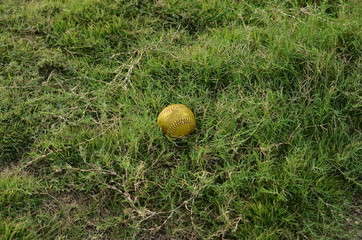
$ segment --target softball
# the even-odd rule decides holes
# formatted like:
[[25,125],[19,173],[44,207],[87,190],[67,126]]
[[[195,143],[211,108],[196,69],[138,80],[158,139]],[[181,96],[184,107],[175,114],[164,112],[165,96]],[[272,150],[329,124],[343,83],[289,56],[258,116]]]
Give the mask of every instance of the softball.
[[180,138],[186,136],[190,134],[195,130],[196,124],[196,120],[194,115],[192,111],[186,106],[182,104],[172,104],[163,109],[158,116],[157,123],[160,127],[164,134],[169,136],[173,138]]

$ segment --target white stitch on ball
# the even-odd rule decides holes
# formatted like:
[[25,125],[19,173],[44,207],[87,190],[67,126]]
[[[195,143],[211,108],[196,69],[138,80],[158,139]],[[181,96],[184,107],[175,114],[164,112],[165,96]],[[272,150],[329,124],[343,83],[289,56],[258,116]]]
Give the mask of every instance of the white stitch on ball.
[[166,132],[168,135],[172,133],[172,130],[173,132],[175,128],[183,124],[189,123],[193,123],[193,120],[189,118],[185,117],[187,118],[182,118],[178,120],[171,124],[171,125],[167,130]]
[[176,105],[167,108],[163,110],[160,114],[161,115],[171,111],[178,108],[184,107],[184,105],[180,104],[174,104]]

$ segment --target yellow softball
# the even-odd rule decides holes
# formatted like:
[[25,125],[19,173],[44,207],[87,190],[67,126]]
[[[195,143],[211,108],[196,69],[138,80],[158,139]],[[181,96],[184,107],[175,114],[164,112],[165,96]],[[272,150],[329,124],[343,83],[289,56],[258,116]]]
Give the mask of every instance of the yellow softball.
[[186,106],[182,104],[172,104],[163,109],[158,116],[157,123],[160,127],[163,133],[173,138],[180,138],[186,136],[190,134],[195,130],[196,124],[196,120],[194,115],[192,111]]

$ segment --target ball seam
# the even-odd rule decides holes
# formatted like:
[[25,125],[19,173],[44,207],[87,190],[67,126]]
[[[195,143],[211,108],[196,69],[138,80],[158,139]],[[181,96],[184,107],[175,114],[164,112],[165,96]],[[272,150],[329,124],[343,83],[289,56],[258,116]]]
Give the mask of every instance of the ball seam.
[[176,105],[167,108],[160,112],[162,113],[158,114],[161,116],[162,115],[173,110],[175,110],[175,109],[184,107],[184,105],[180,104],[174,104]]
[[179,119],[172,123],[171,126],[167,129],[166,134],[169,135],[175,130],[175,128],[183,124],[190,123],[194,123],[194,122],[191,118],[185,117],[180,119]]

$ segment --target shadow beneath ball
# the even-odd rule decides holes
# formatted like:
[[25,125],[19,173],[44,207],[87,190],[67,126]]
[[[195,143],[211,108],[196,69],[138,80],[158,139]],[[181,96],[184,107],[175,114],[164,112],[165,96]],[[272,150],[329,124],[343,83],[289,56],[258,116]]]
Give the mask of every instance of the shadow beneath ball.
[[177,138],[173,138],[169,136],[164,134],[165,138],[169,141],[166,141],[171,144],[178,149],[189,149],[193,147],[194,147],[195,142],[193,141],[195,134],[195,132],[189,135]]

